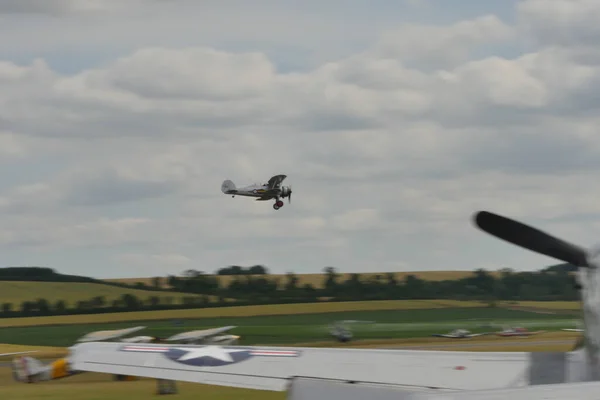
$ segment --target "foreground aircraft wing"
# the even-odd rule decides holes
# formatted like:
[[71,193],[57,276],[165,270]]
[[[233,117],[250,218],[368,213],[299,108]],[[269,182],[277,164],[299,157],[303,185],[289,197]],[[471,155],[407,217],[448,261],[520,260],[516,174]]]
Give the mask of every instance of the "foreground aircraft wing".
[[202,339],[222,333],[230,330],[237,327],[235,326],[226,326],[222,327],[202,330],[198,330],[180,333],[172,336],[166,339],[168,341],[177,341],[194,340],[198,340]]
[[277,391],[284,391],[293,377],[306,377],[323,379],[459,390],[479,390],[581,380],[576,374],[584,358],[583,353],[468,352],[368,349],[277,347],[171,345],[148,344],[138,345],[110,342],[80,343],[71,348],[70,359],[74,370],[116,374],[235,387]]
[[322,399],[356,399],[399,400],[494,400],[504,399],[519,400],[562,400],[566,399],[595,400],[600,387],[600,382],[549,384],[516,388],[491,389],[493,390],[451,391],[419,389],[369,384],[352,384],[344,382],[336,382],[307,378],[295,378],[292,382],[286,399],[293,400]]
[[277,175],[270,178],[267,184],[270,190],[271,189],[272,190],[273,189],[280,185],[287,176],[285,175]]

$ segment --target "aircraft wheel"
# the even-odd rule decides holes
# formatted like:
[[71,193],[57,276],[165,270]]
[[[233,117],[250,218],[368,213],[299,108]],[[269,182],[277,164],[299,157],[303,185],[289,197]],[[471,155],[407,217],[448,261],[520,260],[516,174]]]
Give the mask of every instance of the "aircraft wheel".
[[276,211],[277,210],[280,208],[277,204],[276,202],[274,205],[273,203],[273,207]]
[[283,207],[284,204],[283,201],[280,200],[276,202],[276,203],[279,208]]

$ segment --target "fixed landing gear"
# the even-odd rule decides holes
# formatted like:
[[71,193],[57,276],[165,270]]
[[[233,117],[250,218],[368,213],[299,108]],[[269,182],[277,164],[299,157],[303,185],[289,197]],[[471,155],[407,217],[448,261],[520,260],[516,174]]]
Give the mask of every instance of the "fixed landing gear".
[[276,210],[280,209],[279,208],[283,207],[284,203],[282,202],[284,201],[278,200],[273,204],[273,208]]

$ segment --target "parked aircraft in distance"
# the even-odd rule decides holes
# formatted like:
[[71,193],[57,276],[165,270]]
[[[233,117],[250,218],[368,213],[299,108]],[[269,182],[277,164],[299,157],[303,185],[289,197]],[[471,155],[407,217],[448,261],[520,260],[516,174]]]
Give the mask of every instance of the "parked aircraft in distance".
[[545,332],[546,331],[541,330],[537,331],[530,331],[526,328],[520,327],[515,327],[511,328],[505,328],[501,331],[496,333],[497,336],[506,337],[510,337],[514,336],[521,337],[526,337],[538,334]]
[[330,335],[340,342],[347,342],[351,340],[354,335],[351,329],[350,325],[365,324],[371,324],[375,321],[359,320],[342,320],[340,321],[336,321],[331,325],[329,329]]
[[456,339],[469,338],[476,337],[485,335],[488,333],[470,333],[470,331],[462,329],[456,329],[446,334],[433,334],[432,336],[436,337],[451,338],[458,338]]
[[562,331],[573,332],[583,332],[584,330],[582,327],[582,323],[580,322],[578,322],[575,324],[577,328],[567,328],[561,329]]
[[276,200],[272,207],[277,210],[285,205],[281,199],[287,197],[289,202],[291,203],[291,198],[292,190],[291,186],[281,186],[281,182],[288,176],[284,175],[277,175],[270,178],[268,182],[264,184],[253,184],[248,186],[237,188],[235,184],[230,180],[225,180],[222,184],[221,189],[224,194],[232,195],[232,197],[238,196],[253,197],[258,201]]

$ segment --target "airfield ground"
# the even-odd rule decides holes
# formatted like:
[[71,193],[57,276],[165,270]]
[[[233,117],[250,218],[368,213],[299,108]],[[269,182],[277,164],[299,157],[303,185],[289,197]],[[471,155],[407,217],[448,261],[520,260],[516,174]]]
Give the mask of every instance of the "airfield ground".
[[[182,319],[172,316],[168,319],[134,320],[117,322],[65,324],[64,317],[42,317],[46,326],[10,326],[11,320],[0,320],[9,326],[0,329],[0,343],[65,347],[71,345],[80,337],[92,331],[123,328],[141,325],[148,327],[141,334],[164,337],[185,331],[232,325],[238,326],[231,332],[242,336],[241,344],[256,345],[276,344],[280,345],[301,342],[317,342],[329,339],[328,330],[331,323],[338,320],[374,321],[366,324],[355,324],[351,327],[358,339],[394,339],[428,337],[435,333],[444,333],[457,328],[469,329],[474,332],[494,331],[503,326],[520,325],[531,329],[552,331],[576,326],[577,314],[546,313],[500,308],[462,307],[445,307],[437,303],[438,308],[420,309],[385,309],[395,302],[380,302],[379,306],[384,309],[364,309],[369,302],[358,302],[345,304],[347,310],[352,304],[358,311],[326,312],[326,307],[317,308],[312,305],[281,305],[277,312],[288,309],[288,313],[283,312],[279,315],[262,315],[255,309],[254,316],[241,317],[242,307],[212,309],[186,310],[181,311],[196,311],[196,315],[227,309],[232,316],[235,310],[238,316],[216,317],[201,317]],[[88,317],[105,317],[106,315],[79,316],[88,322]],[[343,303],[316,304],[340,307]],[[296,313],[292,311],[306,311],[312,309],[312,313]],[[124,313],[117,316],[126,317],[129,313]],[[416,307],[417,303],[413,302],[411,306]],[[263,311],[270,308],[264,305]],[[27,317],[22,320],[33,320]]]
[[[559,328],[574,327],[579,317],[577,308],[572,308],[571,302],[553,303],[504,304],[500,307],[490,308],[479,302],[463,302],[444,300],[432,301],[399,301],[299,304],[272,306],[234,307],[157,312],[9,319],[0,320],[0,344],[0,353],[28,350],[39,350],[34,356],[45,361],[63,356],[70,345],[79,337],[91,331],[143,325],[148,327],[142,334],[165,336],[183,331],[228,325],[238,326],[232,333],[240,334],[244,344],[270,344],[290,346],[390,348],[473,351],[566,351],[572,348],[580,334],[560,331]],[[84,374],[57,381],[30,385],[14,382],[7,366],[0,359],[0,399],[31,400],[52,400],[147,399],[154,394],[155,382],[147,379],[131,382],[113,382],[110,376],[99,374]],[[267,392],[184,383],[179,383],[180,394],[168,397],[174,399],[195,399],[222,400],[227,399],[260,400],[285,399],[285,393]],[[456,340],[430,337],[432,333],[446,332],[455,328],[466,328],[474,332],[491,331],[510,325],[525,326],[533,330],[543,329],[547,332],[528,338],[505,338],[486,336],[463,340]],[[331,341],[328,336],[328,325],[337,320],[353,320],[374,321],[374,323],[352,325],[357,340],[343,344]]]
[[[0,394],[2,399],[29,400],[93,400],[145,400],[153,396],[156,385],[154,380],[146,379],[130,382],[113,382],[109,375],[92,373],[75,376],[61,380],[30,385],[14,382],[8,367],[0,367]],[[386,348],[427,348],[433,350],[479,351],[566,351],[570,349],[578,335],[570,332],[547,332],[536,338],[476,338],[458,341],[433,338],[375,340],[363,340],[347,344],[341,344],[333,342],[320,342],[311,344],[319,346]],[[189,400],[201,398],[205,400],[283,400],[286,393],[241,389],[180,382],[178,386],[180,394],[168,397],[174,400]],[[25,348],[12,345],[0,345],[0,352],[19,351]],[[40,355],[56,354],[62,349],[50,348],[46,349],[39,347]],[[294,343],[294,345],[306,345],[306,343]]]
[[[153,398],[156,387],[155,381],[150,379],[128,382],[113,382],[109,375],[90,373],[71,377],[61,380],[36,384],[26,384],[14,382],[9,368],[0,368],[0,398],[4,400],[104,400],[147,400]],[[178,385],[179,394],[166,397],[171,400],[281,400],[285,399],[285,392],[272,392],[213,386],[181,382]]]

